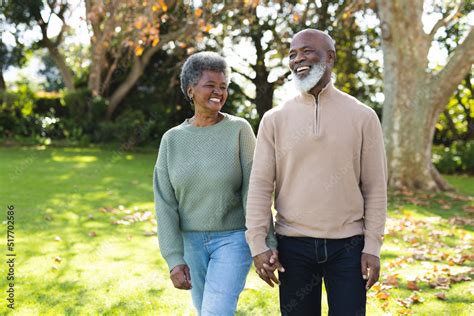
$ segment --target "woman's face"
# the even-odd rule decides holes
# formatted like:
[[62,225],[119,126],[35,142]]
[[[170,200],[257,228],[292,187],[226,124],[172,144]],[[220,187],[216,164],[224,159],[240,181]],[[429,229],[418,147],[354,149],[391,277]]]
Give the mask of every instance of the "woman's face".
[[204,71],[199,81],[195,86],[189,87],[188,94],[193,100],[196,110],[207,112],[217,112],[221,110],[226,101],[228,95],[226,78],[223,72]]

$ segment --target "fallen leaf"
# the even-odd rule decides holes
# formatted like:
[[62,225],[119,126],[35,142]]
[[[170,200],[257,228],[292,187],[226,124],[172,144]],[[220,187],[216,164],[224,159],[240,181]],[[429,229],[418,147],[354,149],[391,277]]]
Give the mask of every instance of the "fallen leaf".
[[411,305],[411,301],[401,299],[397,298],[399,299],[396,299],[397,304],[398,304],[403,307],[409,307]]
[[385,292],[380,292],[376,294],[377,299],[382,300],[387,300],[389,297],[390,296],[389,293]]
[[386,281],[384,283],[388,285],[391,285],[395,287],[398,287],[399,283],[398,278],[398,274],[391,274],[386,277]]
[[378,281],[377,283],[373,285],[371,289],[376,292],[379,292],[381,289],[381,285]]
[[471,279],[468,275],[461,273],[460,274],[454,275],[453,274],[450,278],[451,282],[456,283],[464,281],[470,281]]
[[59,256],[57,256],[53,259],[57,262],[61,262],[62,260],[63,259]]
[[55,236],[54,240],[57,241],[61,241],[62,240],[60,236]]
[[96,237],[97,235],[95,231],[92,231],[88,233],[88,236],[91,237]]
[[407,284],[407,288],[413,291],[418,291],[420,289],[417,284],[415,279],[415,281],[408,281]]
[[441,300],[446,300],[446,296],[445,292],[439,292],[435,294],[436,298],[437,298]]
[[470,213],[474,213],[474,205],[466,205],[462,207],[464,211]]
[[442,276],[439,276],[437,279],[431,282],[429,282],[429,286],[433,288],[440,289],[449,289],[450,285],[450,279],[446,277]]
[[397,308],[397,313],[401,314],[402,315],[408,315],[412,314],[412,310],[405,308],[399,308],[398,310]]
[[[461,201],[469,201],[471,199],[470,197],[459,194],[458,194],[451,192],[447,192],[446,195],[453,199]],[[473,210],[474,212],[474,209]]]
[[421,297],[420,297],[418,292],[414,292],[408,299],[412,301],[414,303],[421,303],[425,300]]
[[455,225],[474,225],[474,218],[469,218],[458,216],[453,216],[449,221],[450,224]]

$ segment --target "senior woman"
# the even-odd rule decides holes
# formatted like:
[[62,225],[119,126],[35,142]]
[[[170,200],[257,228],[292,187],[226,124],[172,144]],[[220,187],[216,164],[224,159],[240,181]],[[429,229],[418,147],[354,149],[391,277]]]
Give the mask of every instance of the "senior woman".
[[[224,58],[214,52],[200,52],[189,57],[183,66],[181,73],[181,90],[194,107],[194,116],[168,131],[163,135],[154,172],[154,190],[160,250],[170,269],[170,278],[177,289],[191,289],[193,303],[200,315],[233,315],[237,305],[238,298],[244,287],[246,278],[252,262],[250,251],[245,239],[245,207],[250,173],[255,143],[255,137],[249,123],[243,119],[220,112],[228,97],[229,70]],[[268,243],[274,247],[276,242],[273,234],[269,234]]]

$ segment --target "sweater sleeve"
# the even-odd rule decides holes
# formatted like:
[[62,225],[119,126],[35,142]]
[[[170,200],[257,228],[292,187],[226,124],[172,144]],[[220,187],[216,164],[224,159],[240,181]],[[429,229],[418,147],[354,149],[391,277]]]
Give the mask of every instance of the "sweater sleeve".
[[251,173],[254,152],[256,140],[252,129],[249,123],[246,122],[241,129],[239,142],[240,150],[240,157],[242,172],[242,187],[241,191],[242,195],[242,201],[245,212],[246,206],[248,193],[250,173]]
[[[246,208],[248,196],[249,182],[252,166],[255,146],[256,142],[254,133],[249,123],[245,121],[245,124],[241,131],[240,136],[240,156],[242,171],[242,201],[245,212]],[[271,249],[276,249],[277,245],[276,237],[274,232],[273,221],[270,217],[271,222],[266,239],[266,243]]]
[[273,221],[271,208],[272,204],[272,194],[274,190],[275,170],[275,152],[273,130],[272,125],[268,118],[268,115],[264,115],[260,124],[254,157],[254,161],[249,183],[249,190],[247,204],[246,225],[247,229],[246,236],[252,255],[255,256],[268,250],[270,245],[271,248],[276,248],[276,240],[273,231]]
[[184,257],[184,249],[183,242],[180,230],[179,221],[178,205],[173,188],[170,181],[167,162],[168,160],[166,137],[163,137],[160,146],[157,161],[154,170],[153,184],[155,205],[158,227],[158,238],[161,253],[168,265],[170,271],[176,266],[180,264],[185,264]]
[[360,185],[362,194],[364,199],[364,234],[365,244],[363,252],[379,257],[382,244],[386,218],[387,204],[387,172],[386,159],[381,126],[377,116],[372,110],[370,116],[363,126],[363,137],[361,155],[361,173],[360,177],[361,181]]

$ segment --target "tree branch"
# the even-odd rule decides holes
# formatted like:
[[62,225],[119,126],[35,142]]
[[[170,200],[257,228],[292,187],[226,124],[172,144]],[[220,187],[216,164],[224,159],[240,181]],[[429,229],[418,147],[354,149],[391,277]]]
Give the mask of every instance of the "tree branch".
[[180,29],[166,34],[160,37],[160,42],[155,46],[145,50],[142,56],[139,57],[135,56],[133,65],[125,80],[121,83],[113,93],[109,100],[109,106],[106,115],[106,119],[110,120],[116,109],[123,99],[136,83],[143,73],[144,69],[149,62],[152,56],[164,46],[164,45],[172,40],[181,40],[184,36],[189,36],[195,32],[194,26],[190,24],[184,30]]
[[291,73],[291,71],[289,70],[277,78],[277,80],[272,84],[279,86],[283,84],[285,80]]
[[447,27],[457,16],[461,9],[464,4],[464,1],[459,1],[454,10],[452,10],[450,14],[448,14],[448,10],[441,19],[437,21],[428,35],[428,36],[431,40],[437,32],[441,27]]
[[119,48],[116,54],[114,54],[114,58],[111,66],[109,67],[108,72],[105,79],[104,80],[102,86],[100,90],[100,94],[103,95],[104,95],[105,91],[107,91],[111,82],[111,79],[113,74],[117,67],[119,60],[122,55],[122,50]]
[[472,27],[463,42],[463,43],[458,46],[451,55],[450,59],[443,69],[433,76],[428,88],[431,93],[432,105],[440,108],[445,106],[456,87],[462,80],[470,70],[474,61],[474,31]]
[[237,92],[242,94],[246,99],[255,104],[256,103],[256,99],[251,97],[247,95],[239,85],[235,84],[233,87]]
[[443,112],[446,118],[447,123],[449,128],[453,134],[455,140],[459,139],[459,134],[457,130],[453,120],[450,114],[448,109],[446,108]]
[[253,82],[254,78],[253,78],[248,75],[237,70],[236,68],[232,67],[231,68],[232,72],[234,72]]

